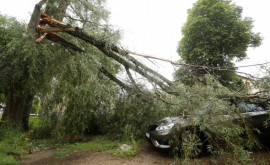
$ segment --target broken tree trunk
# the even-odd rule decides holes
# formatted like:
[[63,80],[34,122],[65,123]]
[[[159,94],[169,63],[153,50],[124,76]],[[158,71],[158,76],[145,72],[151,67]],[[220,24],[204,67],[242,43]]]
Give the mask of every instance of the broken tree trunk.
[[[41,23],[43,24],[47,24],[52,28],[39,28],[38,32],[42,34],[49,33],[47,34],[58,32],[63,32],[67,33],[88,43],[96,47],[97,48],[107,56],[115,60],[126,68],[128,68],[138,73],[142,76],[146,78],[149,82],[157,84],[162,90],[166,92],[171,94],[175,94],[170,88],[172,84],[170,81],[163,76],[157,72],[149,68],[131,56],[130,56],[128,51],[122,49],[115,45],[109,44],[110,48],[107,47],[108,43],[104,41],[99,40],[94,36],[88,34],[81,29],[77,27],[73,27],[70,25],[68,25],[51,18],[47,15],[43,13],[41,13]],[[61,44],[65,46],[64,43],[66,41],[57,41]],[[75,50],[77,49],[72,48]]]

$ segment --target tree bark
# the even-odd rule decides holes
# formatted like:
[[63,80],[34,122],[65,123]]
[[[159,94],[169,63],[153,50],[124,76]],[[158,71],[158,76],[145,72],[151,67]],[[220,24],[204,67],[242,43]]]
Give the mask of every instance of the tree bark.
[[35,5],[34,9],[29,22],[28,25],[28,30],[30,33],[31,34],[38,36],[37,35],[37,29],[40,19],[41,9],[43,5],[48,1],[46,0],[41,0],[40,2]]
[[28,130],[28,123],[30,111],[32,104],[33,99],[32,95],[26,95],[22,94],[18,95],[16,92],[19,90],[16,87],[16,85],[13,85],[11,89],[8,91],[6,105],[2,118],[2,121],[7,122],[7,123],[15,128],[23,129],[24,130]]
[[24,98],[25,100],[23,108],[22,126],[22,129],[26,131],[30,130],[29,129],[29,119],[32,106],[32,103],[34,98],[32,94],[28,94],[28,96]]
[[55,16],[55,19],[60,21],[61,22],[62,22],[65,15],[66,15],[66,11],[70,3],[69,0],[60,0],[58,7],[58,10]]

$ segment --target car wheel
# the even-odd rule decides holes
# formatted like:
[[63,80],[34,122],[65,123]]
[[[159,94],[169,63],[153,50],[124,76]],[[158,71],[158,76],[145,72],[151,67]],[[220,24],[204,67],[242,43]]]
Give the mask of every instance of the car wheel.
[[187,130],[188,131],[183,132],[180,141],[181,139],[181,149],[183,154],[188,157],[193,158],[197,158],[202,155],[204,148],[204,141],[202,137],[198,133]]

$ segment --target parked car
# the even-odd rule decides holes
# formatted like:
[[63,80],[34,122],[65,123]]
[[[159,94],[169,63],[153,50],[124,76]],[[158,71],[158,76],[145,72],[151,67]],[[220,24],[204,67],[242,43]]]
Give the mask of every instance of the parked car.
[[[175,147],[171,141],[178,141],[180,145],[176,145],[179,149],[187,147],[191,141],[193,147],[190,156],[195,158],[200,156],[205,150],[207,142],[207,137],[205,137],[205,133],[200,131],[199,126],[194,125],[190,122],[194,119],[200,119],[202,115],[200,113],[196,115],[181,116],[175,117],[167,117],[156,122],[150,125],[146,131],[145,135],[149,143],[151,143],[154,147],[164,149],[169,149]],[[241,102],[235,105],[240,111],[242,115],[253,127],[258,129],[261,133],[257,135],[262,139],[270,140],[270,129],[264,126],[264,122],[269,120],[269,110],[267,110],[266,106],[258,105],[253,103],[247,102]],[[236,114],[232,119],[235,122],[240,121]],[[226,118],[231,117],[223,114],[222,116],[226,119]]]

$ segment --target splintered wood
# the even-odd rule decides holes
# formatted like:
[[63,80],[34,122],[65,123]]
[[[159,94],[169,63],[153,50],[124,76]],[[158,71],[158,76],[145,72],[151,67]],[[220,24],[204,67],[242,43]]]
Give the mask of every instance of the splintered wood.
[[[75,45],[67,41],[62,37],[55,32],[75,32],[76,28],[70,27],[67,25],[63,23],[51,18],[47,15],[43,13],[41,13],[40,18],[41,19],[39,22],[37,29],[38,34],[40,34],[42,35],[38,38],[37,38],[35,42],[38,43],[39,43],[46,37],[48,40],[62,44],[63,46],[67,46],[72,49],[76,51],[82,52],[84,51]],[[47,25],[50,27],[45,27]]]
[[[41,34],[42,34],[36,41],[36,43],[40,43],[45,37],[50,40],[55,42],[58,41],[63,41],[64,39],[55,33],[53,32],[74,32],[75,30],[75,28],[71,27],[66,27],[67,25],[49,17],[49,16],[43,13],[41,13],[40,17],[41,19],[37,28],[38,33]],[[49,25],[51,27],[49,28],[45,28],[45,25]]]

